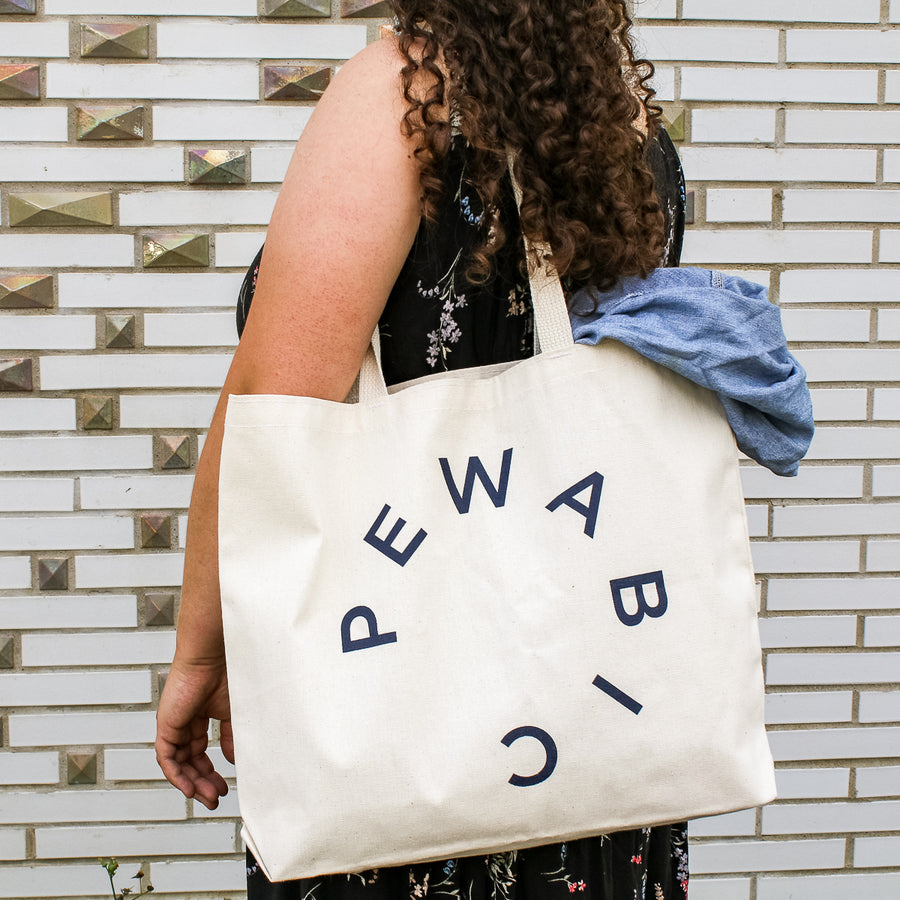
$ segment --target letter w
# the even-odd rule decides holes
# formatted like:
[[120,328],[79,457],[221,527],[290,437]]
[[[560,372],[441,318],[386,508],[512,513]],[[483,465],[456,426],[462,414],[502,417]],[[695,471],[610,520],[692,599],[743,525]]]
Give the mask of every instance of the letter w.
[[463,491],[460,493],[451,471],[448,459],[440,458],[441,469],[451,497],[459,513],[464,514],[469,513],[476,476],[481,482],[496,509],[505,506],[509,481],[513,449],[509,448],[503,454],[499,486],[495,487],[479,457],[473,456],[469,458]]

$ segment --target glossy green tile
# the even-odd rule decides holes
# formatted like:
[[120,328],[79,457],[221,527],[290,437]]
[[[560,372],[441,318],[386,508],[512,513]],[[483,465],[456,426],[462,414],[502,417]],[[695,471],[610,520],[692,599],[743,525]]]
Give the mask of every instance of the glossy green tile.
[[158,458],[163,469],[186,469],[192,467],[191,437],[184,435],[179,436],[163,436],[159,438],[158,449]]
[[147,59],[149,55],[149,26],[145,24],[107,24],[82,24],[80,29],[81,53],[82,58],[104,58]]
[[111,430],[114,425],[114,403],[112,397],[91,397],[83,398],[82,405],[82,422],[84,430]]
[[155,548],[171,548],[171,536],[172,516],[163,514],[141,514],[141,546],[146,549]]
[[264,99],[269,101],[282,100],[318,100],[331,81],[331,67],[309,66],[266,66],[264,68]]
[[246,151],[222,149],[193,149],[188,152],[188,176],[190,184],[242,184],[248,182],[248,157]]
[[342,17],[354,17],[383,18],[393,16],[393,11],[389,0],[341,0],[341,13]]
[[664,126],[670,137],[673,142],[683,142],[686,137],[686,126],[687,112],[685,108],[681,107],[665,108],[662,117]]
[[0,669],[12,669],[15,664],[15,646],[13,636],[0,636]]
[[96,753],[78,753],[68,752],[67,757],[67,784],[72,785],[96,784],[98,775],[98,757]]
[[29,392],[33,390],[33,360],[29,358],[0,359],[0,392]]
[[52,276],[43,274],[33,275],[22,274],[4,277],[0,278],[0,309],[44,309],[51,308],[54,304],[54,280]]
[[105,317],[105,338],[107,347],[113,349],[133,349],[135,345],[136,321],[135,316],[130,314],[112,314]]
[[265,15],[271,17],[329,17],[331,13],[331,0],[281,0],[266,0],[265,7]]
[[150,627],[172,627],[175,623],[175,596],[171,593],[148,593],[145,597],[145,624]]
[[166,234],[143,235],[143,264],[145,268],[174,267],[208,267],[210,263],[209,246],[209,236],[205,234],[185,233],[164,233]]
[[68,558],[46,558],[38,560],[38,577],[39,591],[65,591],[69,589],[68,566]]
[[36,14],[36,0],[0,0],[0,14]]
[[79,106],[75,108],[76,118],[76,137],[78,141],[142,140],[144,136],[144,107],[131,105],[111,106]]
[[108,192],[98,193],[77,193],[73,192],[45,193],[24,192],[9,194],[9,207],[10,225],[16,227],[33,226],[102,225],[112,225],[112,194]]
[[0,65],[0,100],[27,100],[40,98],[40,66],[28,64],[18,64],[16,65]]

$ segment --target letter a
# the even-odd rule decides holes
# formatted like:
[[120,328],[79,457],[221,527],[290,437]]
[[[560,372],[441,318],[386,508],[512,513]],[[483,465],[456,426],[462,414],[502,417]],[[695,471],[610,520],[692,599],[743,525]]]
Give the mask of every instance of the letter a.
[[417,533],[412,539],[404,551],[400,551],[392,545],[408,522],[400,517],[383,540],[376,534],[392,508],[385,504],[380,514],[365,536],[364,541],[402,567],[407,564],[427,536],[427,532],[421,529]]
[[462,495],[459,491],[451,471],[448,459],[444,458],[439,459],[443,475],[452,499],[460,515],[469,513],[476,475],[496,508],[505,506],[509,481],[513,449],[509,448],[503,454],[499,486],[495,487],[479,457],[473,455],[469,460]]
[[[594,537],[603,485],[604,477],[598,473],[594,472],[565,491],[557,497],[545,508],[554,513],[562,505],[568,506],[586,518],[584,533],[591,538]],[[590,487],[591,491],[590,502],[586,505],[575,498]]]

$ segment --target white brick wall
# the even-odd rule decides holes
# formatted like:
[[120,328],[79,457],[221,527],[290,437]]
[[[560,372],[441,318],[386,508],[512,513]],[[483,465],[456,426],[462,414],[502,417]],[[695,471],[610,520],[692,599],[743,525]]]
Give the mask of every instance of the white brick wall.
[[681,97],[686,100],[712,101],[797,102],[862,104],[877,102],[878,86],[878,73],[874,71],[815,69],[783,69],[703,68],[684,66],[681,71],[682,80]]
[[848,110],[799,110],[791,109],[786,112],[785,140],[789,143],[834,143],[835,135],[852,135],[859,139],[854,143],[867,144],[896,143],[900,134],[900,112],[887,110],[870,111]]
[[727,181],[760,181],[769,182],[792,181],[837,182],[874,182],[876,175],[877,152],[869,150],[715,148],[685,148],[682,152],[682,160],[688,180]]
[[[133,273],[62,273],[59,278],[59,304],[61,308],[83,309],[88,308],[121,308],[123,297],[127,297],[131,308],[211,307],[232,305],[231,299],[236,296],[242,280],[241,274],[210,273],[205,274]],[[255,249],[263,242],[260,238]]]
[[120,216],[123,225],[186,225],[196,223],[226,225],[258,225],[268,223],[277,195],[275,191],[254,190],[239,193],[227,192],[178,190],[174,191],[159,191],[133,194],[127,193],[120,194]]
[[111,267],[131,268],[135,262],[134,238],[129,235],[107,234],[4,234],[0,235],[0,268],[11,270],[84,268]]
[[66,21],[50,21],[46,22],[7,22],[0,32],[0,57],[32,57],[41,58],[69,56],[69,30]]
[[[336,65],[376,36],[376,20],[341,19],[337,1],[330,21],[260,19],[257,0],[43,0],[35,17],[0,17],[0,63],[34,62],[43,68],[41,100],[0,102],[0,278],[42,272],[55,276],[51,308],[0,310],[0,358],[33,358],[35,390],[0,394],[0,644],[13,638],[13,667],[0,673],[0,898],[107,897],[107,879],[95,858],[116,855],[128,865],[147,861],[160,895],[237,900],[244,894],[235,791],[214,814],[184,799],[162,781],[151,747],[159,679],[173,651],[173,628],[151,623],[147,594],[177,594],[183,563],[181,549],[196,457],[236,340],[232,308],[245,269],[262,243],[277,189],[314,104],[261,100],[261,63]],[[796,353],[809,370],[819,431],[798,478],[780,479],[748,461],[741,467],[757,571],[768,690],[766,708],[781,800],[762,812],[745,811],[692,823],[692,900],[896,900],[900,888],[900,351],[900,0],[638,0],[642,51],[658,62],[657,95],[670,110],[685,111],[686,139],[680,146],[697,213],[685,243],[684,264],[720,267],[769,285]],[[113,226],[10,227],[8,194],[16,192],[110,191]],[[151,24],[150,57],[142,62],[80,58],[75,34],[99,16]],[[145,139],[124,144],[76,140],[74,106],[140,103],[146,110]],[[140,237],[168,230],[210,234],[212,267],[144,271]],[[186,151],[209,146],[238,149],[250,155],[249,186],[187,185]],[[140,515],[162,512],[173,517],[172,547],[142,550]],[[106,347],[106,315],[135,315],[135,348]],[[69,785],[67,754],[97,754],[97,784]],[[67,559],[68,588],[40,591],[40,560]],[[85,429],[84,400],[112,399],[111,429]],[[193,451],[186,470],[164,470],[165,443],[186,438]],[[212,755],[230,779],[234,773],[215,748]]]
[[341,60],[349,57],[366,47],[367,30],[365,25],[214,24],[207,22],[174,22],[160,24],[157,29],[158,54],[160,58],[198,59],[205,58],[228,59],[297,59],[312,58]]
[[82,63],[48,63],[46,70],[47,96],[51,98],[97,99],[134,98],[232,100],[255,100],[259,97],[258,70],[256,65],[244,63],[211,65],[207,64],[158,64],[151,66],[140,64],[127,64],[100,66]]
[[693,143],[774,143],[776,127],[775,109],[767,109],[718,107],[716,108],[698,108],[693,111],[691,118]]
[[0,472],[77,470],[92,469],[148,469],[152,467],[152,438],[143,436],[121,436],[97,437],[93,436],[0,438]]
[[30,182],[40,180],[55,182],[183,182],[183,154],[179,148],[144,149],[134,148],[119,151],[106,149],[41,148],[37,154],[33,148],[5,149],[0,161],[0,179],[10,182]]
[[0,512],[11,512],[68,511],[74,509],[74,480],[70,479],[0,478]]
[[[152,698],[149,672],[118,672],[113,675],[99,672],[35,673],[16,675],[0,675],[0,690],[3,694],[5,705],[12,707],[66,706],[108,704],[141,704],[150,702]],[[83,660],[73,663],[70,655],[69,659],[53,660],[53,664],[66,665],[83,664]],[[139,661],[128,659],[129,663]]]
[[67,111],[65,107],[46,107],[42,108],[18,107],[0,108],[0,131],[8,141],[25,142],[65,142],[67,138]]
[[210,822],[199,824],[185,824],[175,827],[164,825],[145,825],[125,827],[105,826],[86,828],[60,827],[40,827],[35,830],[37,857],[43,859],[93,857],[106,855],[130,857],[180,855],[185,853],[218,855],[233,853],[235,840],[234,827],[229,823]]
[[[67,596],[16,596],[12,595],[0,597],[0,616],[6,629],[39,630],[45,629],[92,628],[132,628],[138,625],[136,599],[134,595],[97,594],[71,597]],[[0,674],[0,680],[18,676]],[[30,583],[30,571],[27,578]]]
[[158,140],[199,141],[221,141],[225,140],[242,141],[260,140],[269,141],[295,141],[305,126],[311,114],[309,107],[290,106],[270,108],[249,107],[245,108],[219,104],[208,106],[183,105],[157,108],[154,118],[154,134]]
[[152,554],[124,554],[78,555],[74,557],[77,584],[80,588],[165,587],[180,585],[183,571],[183,556],[179,553],[156,552]]
[[45,12],[49,15],[95,15],[106,14],[124,16],[136,15],[147,16],[213,16],[256,17],[258,10],[256,4],[251,0],[193,0],[189,7],[179,0],[45,0]]
[[[7,718],[9,747],[40,747],[74,745],[152,743],[155,737],[155,715],[151,712],[116,712],[112,713],[79,713],[26,715],[14,714]],[[55,796],[63,806],[78,806],[79,801],[101,800],[113,810],[116,802],[116,791],[110,791],[97,795],[92,790],[81,797],[68,795],[63,792]],[[28,822],[39,821],[30,811],[26,814],[21,809],[21,805],[3,795],[0,800],[0,822],[5,808],[13,817],[18,806],[20,820],[24,817]],[[116,815],[92,816],[91,819],[97,821],[114,821],[121,817]],[[162,793],[154,793],[154,798],[168,805],[172,798]],[[44,821],[76,821],[75,816],[60,819],[49,816]],[[134,814],[133,820],[140,820],[143,816]],[[51,802],[43,798],[40,802],[46,804]],[[173,804],[177,810],[182,804]],[[123,803],[130,799],[123,796]]]
[[683,0],[683,16],[687,19],[708,19],[785,22],[821,22],[878,23],[880,15],[880,0],[863,0],[850,6],[841,0],[794,0],[788,5],[778,0],[759,0],[751,5],[741,0]]

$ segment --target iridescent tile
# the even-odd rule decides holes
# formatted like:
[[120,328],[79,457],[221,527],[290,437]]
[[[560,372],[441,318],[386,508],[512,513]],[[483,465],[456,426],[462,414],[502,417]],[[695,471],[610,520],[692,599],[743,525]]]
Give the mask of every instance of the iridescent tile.
[[264,14],[269,17],[296,17],[300,18],[313,17],[329,17],[331,13],[331,0],[292,0],[266,0]]
[[40,98],[40,71],[39,66],[26,64],[24,65],[0,65],[0,100],[27,100]]
[[135,348],[136,316],[129,314],[110,314],[105,317],[105,335],[107,348],[116,349],[131,349]]
[[395,26],[391,23],[384,23],[379,26],[379,39],[385,39],[393,37],[396,33]]
[[341,0],[341,17],[354,17],[385,18],[394,16],[389,0]]
[[172,516],[163,514],[141,514],[141,546],[146,549],[165,548],[171,548],[171,536]]
[[46,558],[38,560],[38,583],[40,591],[67,591],[69,586],[68,571],[68,558]]
[[158,693],[161,696],[165,688],[166,683],[168,675],[170,670],[166,669],[157,673],[157,677]]
[[206,267],[210,265],[209,248],[209,236],[205,234],[185,233],[165,233],[167,234],[143,235],[143,264],[145,268],[172,267]]
[[29,358],[13,358],[0,359],[0,392],[29,392],[33,390],[33,360]]
[[159,438],[158,449],[158,457],[162,469],[186,469],[192,467],[191,437],[184,435],[179,436],[163,436]]
[[318,100],[330,83],[331,75],[331,67],[305,66],[268,66],[264,66],[264,100]]
[[242,184],[248,182],[247,155],[246,151],[222,149],[195,149],[188,152],[188,161],[189,183],[194,184]]
[[112,224],[112,194],[108,192],[98,193],[77,193],[73,192],[53,193],[37,193],[27,192],[10,194],[9,201],[10,225],[15,227],[32,226],[103,225],[107,226]]
[[686,137],[686,109],[682,107],[672,107],[664,109],[662,118],[664,126],[669,136],[673,142],[683,142]]
[[147,59],[149,55],[149,26],[145,24],[140,25],[130,24],[82,24],[80,33],[81,41],[81,57],[86,58],[112,58]]
[[145,624],[150,627],[172,627],[175,623],[175,596],[170,593],[148,593],[145,597]]
[[15,664],[15,646],[13,637],[9,636],[0,636],[0,669],[12,669]]
[[695,191],[691,190],[686,193],[685,224],[690,225],[695,223],[695,196],[696,198]]
[[0,14],[36,14],[36,0],[0,0]]
[[144,136],[144,106],[124,105],[122,106],[76,106],[76,136],[78,141],[142,140]]
[[67,756],[67,784],[74,785],[96,784],[98,775],[98,757],[96,753],[77,753],[69,752]]
[[0,278],[0,309],[44,309],[51,308],[54,303],[54,281],[51,275],[15,275]]
[[82,423],[85,430],[111,430],[114,425],[114,406],[113,397],[85,397],[82,402]]

